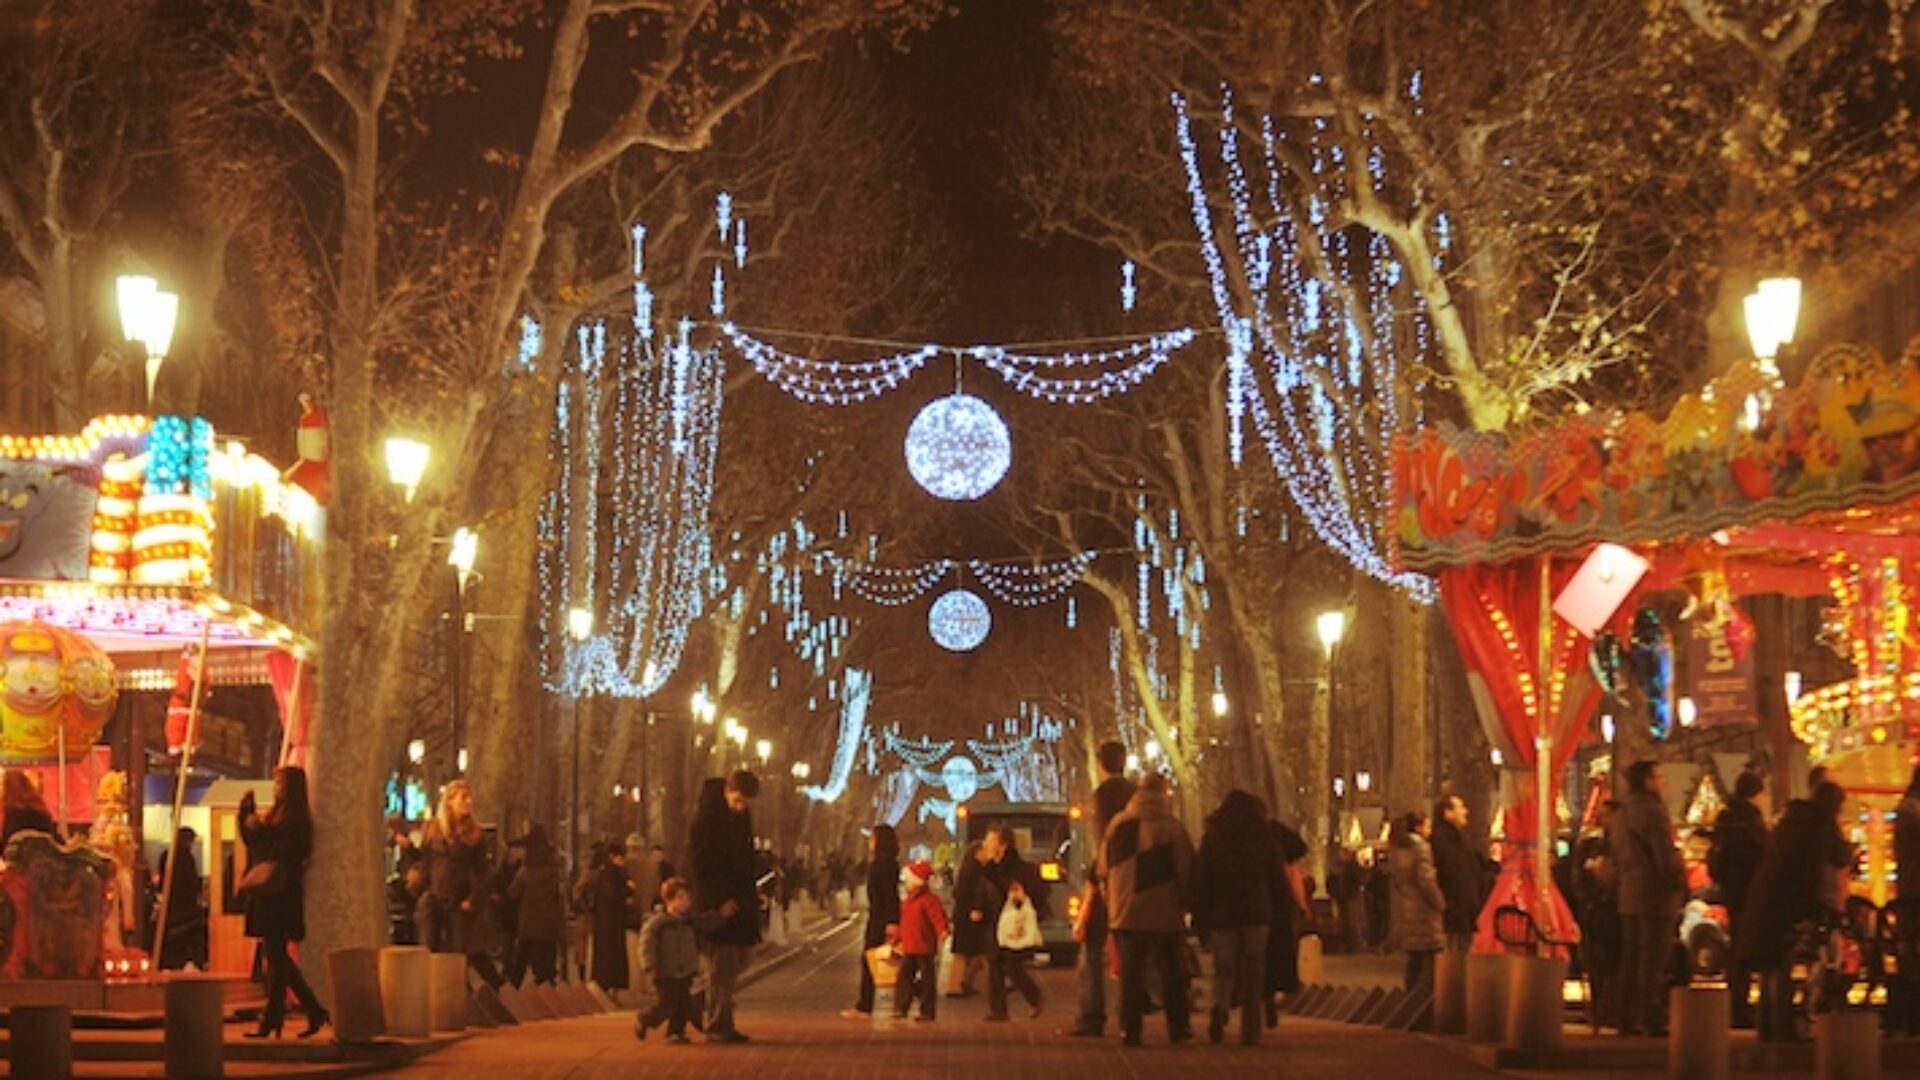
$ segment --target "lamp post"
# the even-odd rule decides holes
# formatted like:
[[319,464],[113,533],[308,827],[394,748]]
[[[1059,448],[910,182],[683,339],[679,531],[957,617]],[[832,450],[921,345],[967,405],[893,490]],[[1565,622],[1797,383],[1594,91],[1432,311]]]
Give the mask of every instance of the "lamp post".
[[384,445],[385,459],[390,481],[403,489],[405,501],[409,503],[413,500],[431,456],[431,449],[429,445],[418,440],[400,436],[387,437]]
[[[573,740],[568,839],[570,861],[575,872],[580,868],[578,858],[580,831],[580,794],[582,743],[579,710],[579,694],[577,690],[568,699]],[[567,625],[569,637],[577,644],[583,643],[593,634],[594,618],[592,609],[575,606],[568,611]]]
[[176,294],[160,290],[156,279],[142,275],[123,275],[116,279],[116,296],[124,339],[140,342],[144,356],[148,405],[151,407],[159,371],[169,351],[177,320],[179,299]]
[[1346,628],[1346,613],[1336,608],[1319,614],[1315,621],[1315,630],[1324,650],[1324,670],[1316,688],[1309,742],[1309,796],[1308,809],[1311,816],[1313,837],[1309,853],[1309,864],[1318,887],[1326,888],[1326,849],[1330,840],[1331,750],[1331,729],[1335,653]]
[[1776,361],[1780,349],[1794,340],[1802,295],[1801,281],[1797,278],[1779,277],[1761,280],[1755,292],[1744,298],[1744,314],[1751,343],[1760,371],[1777,385],[1781,378]]
[[[464,637],[470,632],[469,619],[465,613],[464,592],[474,577],[474,567],[477,561],[478,539],[476,531],[463,526],[456,530],[450,542],[448,565],[453,568],[455,575],[451,617],[452,645],[450,672],[451,682],[450,699],[452,715],[452,744],[458,756],[464,749],[463,735],[464,705]],[[459,772],[465,773],[466,763],[456,761]]]

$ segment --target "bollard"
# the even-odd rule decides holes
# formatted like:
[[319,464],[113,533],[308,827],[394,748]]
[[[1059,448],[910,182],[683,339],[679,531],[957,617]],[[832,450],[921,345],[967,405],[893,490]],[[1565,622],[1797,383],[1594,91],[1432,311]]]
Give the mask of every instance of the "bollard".
[[1467,953],[1448,951],[1440,954],[1436,959],[1434,997],[1434,1031],[1438,1034],[1462,1034],[1466,1031]]
[[430,1024],[433,1031],[463,1032],[465,1028],[468,988],[466,979],[467,959],[465,955],[456,953],[432,953],[428,959],[428,973]]
[[1507,956],[1496,953],[1469,953],[1467,960],[1467,1036],[1470,1041],[1480,1043],[1498,1043],[1504,1038],[1506,1026]]
[[432,1027],[430,954],[426,948],[415,946],[389,946],[379,950],[378,961],[380,999],[384,1005],[387,1034],[405,1038],[424,1038],[430,1035]]
[[336,1040],[343,1043],[366,1043],[384,1035],[388,1031],[383,1000],[380,949],[366,947],[334,950],[327,955],[327,966],[332,1004],[332,1027]]
[[1565,958],[1517,955],[1508,957],[1505,1044],[1517,1050],[1533,1053],[1549,1051],[1560,1047],[1564,1016],[1564,986],[1568,965]]
[[66,1005],[17,1005],[11,1008],[9,1022],[11,1075],[44,1077],[50,1080],[68,1080],[72,1075],[72,1043],[71,1008]]
[[1819,1080],[1878,1080],[1881,1076],[1881,1038],[1876,1014],[1870,1010],[1844,1008],[1816,1016],[1814,1024],[1814,1035],[1816,1046],[1816,1073]]
[[1728,989],[1697,986],[1676,986],[1669,990],[1668,1076],[1677,1080],[1726,1080],[1730,1074],[1730,1013]]
[[196,1078],[218,1078],[224,1076],[224,988],[222,982],[212,979],[175,976],[166,982],[164,993],[164,1048],[165,1074],[169,1077]]

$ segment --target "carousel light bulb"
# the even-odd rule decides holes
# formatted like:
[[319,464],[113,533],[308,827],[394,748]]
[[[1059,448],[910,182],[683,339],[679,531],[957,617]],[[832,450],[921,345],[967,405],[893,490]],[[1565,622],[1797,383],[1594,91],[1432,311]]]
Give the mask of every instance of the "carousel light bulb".
[[986,604],[978,595],[964,589],[954,589],[939,597],[931,607],[928,619],[930,636],[942,647],[955,652],[968,652],[978,647],[987,638],[993,618]]
[[1002,418],[987,402],[971,395],[956,393],[927,404],[912,422],[904,445],[910,473],[925,490],[939,498],[958,501],[976,500],[994,488],[1006,474],[1011,464],[1010,434]]

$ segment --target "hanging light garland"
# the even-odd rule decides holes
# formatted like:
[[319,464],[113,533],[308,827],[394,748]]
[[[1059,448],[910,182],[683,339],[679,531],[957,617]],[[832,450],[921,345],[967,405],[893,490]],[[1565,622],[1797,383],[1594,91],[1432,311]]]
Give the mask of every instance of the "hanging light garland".
[[958,391],[927,404],[912,422],[904,444],[909,473],[929,493],[946,500],[967,501],[978,499],[994,488],[1007,473],[1011,463],[1011,441],[1007,426],[993,407],[980,398]]
[[1098,552],[1088,551],[1031,567],[998,563],[976,559],[966,564],[987,591],[1003,602],[1014,606],[1035,607],[1055,602],[1068,594],[1098,557]]
[[[1224,112],[1219,138],[1234,236],[1231,252],[1247,292],[1245,314],[1229,283],[1227,253],[1215,238],[1213,213],[1185,100],[1175,93],[1176,131],[1188,183],[1190,207],[1228,347],[1228,414],[1232,455],[1239,460],[1244,418],[1250,417],[1288,493],[1320,536],[1358,569],[1423,602],[1432,603],[1438,592],[1430,577],[1395,571],[1388,553],[1389,449],[1401,421],[1399,366],[1402,268],[1384,238],[1372,232],[1356,241],[1330,217],[1328,199],[1342,199],[1340,154],[1323,117],[1309,121],[1301,152],[1326,189],[1307,196],[1303,216],[1281,187],[1280,145],[1287,140],[1267,116],[1261,123],[1266,199],[1256,214],[1252,181],[1242,160],[1230,93],[1223,88]],[[1304,269],[1309,255],[1328,268],[1364,265],[1361,281],[1328,280]],[[1416,295],[1410,320],[1416,348],[1431,335]],[[1367,169],[1376,190],[1386,184],[1383,161],[1374,154]],[[1251,363],[1257,352],[1265,371]]]
[[[1165,364],[1172,353],[1191,343],[1196,335],[1192,328],[1180,328],[1112,349],[1044,355],[1016,353],[1002,346],[974,346],[968,353],[1022,392],[1053,403],[1090,404],[1134,388]],[[1092,374],[1065,376],[1042,374],[1059,370],[1086,370]],[[1126,365],[1114,370],[1104,370],[1115,363]]]

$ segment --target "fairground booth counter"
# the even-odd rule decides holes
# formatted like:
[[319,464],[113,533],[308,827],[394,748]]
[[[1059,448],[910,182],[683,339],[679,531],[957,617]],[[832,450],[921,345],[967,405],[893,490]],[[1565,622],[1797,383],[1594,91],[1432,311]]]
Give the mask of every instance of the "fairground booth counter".
[[[245,870],[235,811],[246,789],[269,803],[274,765],[302,759],[312,694],[310,629],[318,609],[318,555],[324,513],[311,493],[262,458],[218,437],[206,420],[179,416],[110,416],[65,435],[0,435],[0,765],[31,774],[67,839],[25,832],[8,843],[0,886],[0,1004],[44,1000],[57,986],[75,1008],[140,1008],[154,990],[143,971],[182,965],[244,975],[250,966],[233,887]],[[192,863],[205,880],[203,919],[190,884],[170,891],[147,875],[160,866],[185,874],[170,852],[178,828],[192,829]],[[154,947],[155,927],[166,927],[164,966]]]
[[[1491,913],[1502,904],[1526,908],[1552,938],[1575,939],[1579,932],[1546,875],[1549,848],[1532,840],[1553,827],[1538,813],[1542,794],[1567,792],[1566,765],[1578,748],[1599,742],[1602,701],[1613,697],[1609,740],[1640,723],[1639,746],[1688,728],[1762,726],[1795,735],[1847,790],[1868,865],[1857,890],[1883,901],[1893,874],[1888,813],[1907,782],[1920,742],[1920,629],[1911,616],[1920,574],[1920,338],[1896,362],[1852,344],[1815,352],[1796,385],[1783,387],[1767,361],[1744,366],[1679,400],[1666,416],[1589,413],[1509,439],[1439,427],[1412,432],[1398,450],[1394,524],[1403,565],[1435,573],[1486,732],[1503,759],[1507,865],[1482,921],[1476,949],[1498,950]],[[1769,784],[1778,806],[1785,802],[1783,765]]]

